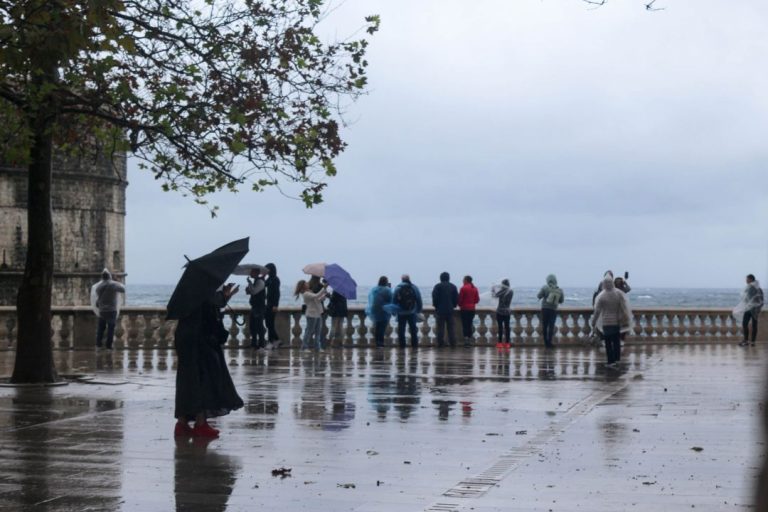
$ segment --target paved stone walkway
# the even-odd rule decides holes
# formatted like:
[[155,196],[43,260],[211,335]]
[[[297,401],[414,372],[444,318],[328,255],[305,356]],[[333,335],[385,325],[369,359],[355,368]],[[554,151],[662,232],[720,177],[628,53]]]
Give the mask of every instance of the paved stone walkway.
[[[626,350],[620,370],[605,369],[601,351],[575,348],[550,351],[522,347],[505,354],[486,348],[412,351],[333,350],[317,355],[282,349],[266,356],[244,351],[229,352],[232,375],[247,407],[217,421],[222,437],[208,443],[174,442],[172,417],[175,374],[173,352],[136,353],[75,351],[58,353],[60,369],[74,379],[68,386],[47,388],[0,388],[0,511],[256,511],[498,511],[743,510],[749,507],[760,449],[759,411],[763,385],[765,347],[743,349],[732,345],[632,347]],[[0,352],[0,375],[8,375],[13,364],[11,352]],[[289,478],[272,477],[272,469],[291,468]]]

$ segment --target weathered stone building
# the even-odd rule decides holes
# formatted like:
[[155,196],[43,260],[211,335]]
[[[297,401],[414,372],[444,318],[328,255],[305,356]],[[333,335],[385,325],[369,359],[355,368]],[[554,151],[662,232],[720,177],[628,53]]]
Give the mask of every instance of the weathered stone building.
[[[103,268],[108,268],[122,280],[125,274],[125,239],[124,230],[127,175],[125,154],[108,157],[55,158],[52,193],[55,253],[53,292],[53,305],[88,305],[90,286],[99,279]],[[15,305],[17,292],[25,267],[27,226],[27,173],[25,169],[14,168],[0,161],[0,267],[0,305]]]

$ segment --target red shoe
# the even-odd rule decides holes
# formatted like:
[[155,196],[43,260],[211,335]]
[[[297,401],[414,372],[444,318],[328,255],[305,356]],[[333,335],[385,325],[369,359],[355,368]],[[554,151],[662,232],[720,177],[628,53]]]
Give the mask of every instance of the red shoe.
[[174,437],[188,437],[193,435],[193,430],[187,423],[177,422],[175,426],[174,433]]
[[504,348],[504,344],[500,342],[499,341],[496,345],[497,350],[498,349],[500,349]]
[[207,424],[197,425],[192,429],[192,435],[196,437],[213,438],[217,438],[219,435],[219,431],[213,428]]
[[504,343],[504,349],[510,350],[509,349],[511,348],[511,344],[509,343]]

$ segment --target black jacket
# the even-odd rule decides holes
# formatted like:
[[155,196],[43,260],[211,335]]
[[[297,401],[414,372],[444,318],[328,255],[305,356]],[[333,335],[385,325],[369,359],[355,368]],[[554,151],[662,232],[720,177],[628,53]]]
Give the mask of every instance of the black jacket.
[[437,314],[446,316],[451,314],[458,304],[458,291],[456,286],[448,281],[442,281],[433,287],[432,296],[433,305]]
[[347,299],[336,291],[334,291],[331,295],[327,308],[327,311],[331,317],[339,317],[343,318],[347,317],[348,313]]
[[280,296],[280,279],[276,276],[270,276],[266,281],[266,307],[270,310],[279,306]]

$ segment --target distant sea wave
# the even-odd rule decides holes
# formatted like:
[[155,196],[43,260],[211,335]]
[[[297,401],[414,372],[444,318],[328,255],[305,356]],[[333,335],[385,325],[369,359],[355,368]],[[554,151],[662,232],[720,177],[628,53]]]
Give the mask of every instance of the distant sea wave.
[[[698,289],[670,288],[644,288],[636,287],[630,292],[629,297],[632,304],[639,307],[654,307],[729,308],[737,305],[741,289],[705,288]],[[166,305],[174,289],[174,285],[132,285],[128,282],[126,297],[127,305],[134,306],[162,307]],[[564,306],[579,307],[591,306],[594,288],[563,287],[566,294]],[[537,306],[540,302],[535,298],[540,288],[534,287],[520,287],[514,289],[513,306]],[[283,286],[281,292],[281,306],[298,306],[302,302],[294,300],[292,287]],[[480,307],[493,307],[497,302],[492,298],[488,287],[480,286]],[[371,286],[358,286],[358,300],[350,301],[350,305],[365,305]],[[241,291],[232,298],[231,305],[248,306],[248,299],[242,286]],[[431,287],[420,287],[425,304],[431,304]]]

